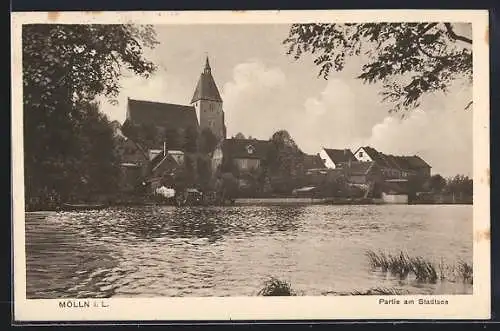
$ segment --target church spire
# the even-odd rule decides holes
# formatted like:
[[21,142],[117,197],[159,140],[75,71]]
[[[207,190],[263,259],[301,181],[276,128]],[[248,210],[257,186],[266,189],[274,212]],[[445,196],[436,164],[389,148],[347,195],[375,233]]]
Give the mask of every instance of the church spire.
[[210,67],[208,55],[207,54],[206,59],[204,71],[204,73],[209,74],[207,73],[211,73],[211,67]]
[[204,70],[201,74],[194,93],[192,98],[191,103],[193,103],[199,100],[208,100],[213,101],[222,102],[219,92],[213,77],[211,73],[211,69],[209,61],[208,56],[206,58]]

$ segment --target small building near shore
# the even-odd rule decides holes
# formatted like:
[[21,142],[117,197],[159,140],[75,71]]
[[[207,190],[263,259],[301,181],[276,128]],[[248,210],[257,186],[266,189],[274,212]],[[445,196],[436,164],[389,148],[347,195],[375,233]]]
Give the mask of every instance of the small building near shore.
[[[267,157],[271,142],[270,141],[253,139],[236,139],[226,139],[219,143],[212,155],[212,167],[214,171],[220,167],[229,168],[235,167],[238,171],[243,172],[255,170],[259,169]],[[229,169],[223,169],[223,171],[230,172]]]
[[384,203],[393,204],[409,204],[409,192],[408,181],[404,179],[393,179],[384,181],[381,185],[381,198]]

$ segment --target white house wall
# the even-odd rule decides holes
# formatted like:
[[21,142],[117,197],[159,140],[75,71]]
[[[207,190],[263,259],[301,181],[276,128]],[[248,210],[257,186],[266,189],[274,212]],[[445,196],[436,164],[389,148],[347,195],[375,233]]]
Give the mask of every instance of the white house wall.
[[357,160],[363,162],[371,162],[373,161],[369,155],[366,152],[363,148],[359,148],[355,153],[354,155]]
[[319,154],[320,157],[323,161],[325,166],[330,169],[336,169],[336,165],[335,164],[330,158],[324,149],[322,149]]

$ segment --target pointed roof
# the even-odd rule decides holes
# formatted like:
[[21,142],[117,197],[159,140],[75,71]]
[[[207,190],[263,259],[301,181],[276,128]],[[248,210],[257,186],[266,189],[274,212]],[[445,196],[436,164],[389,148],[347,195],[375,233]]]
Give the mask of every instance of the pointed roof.
[[332,161],[337,164],[338,163],[346,163],[350,161],[356,161],[356,159],[354,155],[350,149],[334,149],[324,148],[325,152]]
[[222,100],[218,90],[217,86],[211,73],[211,69],[208,58],[207,56],[204,70],[201,74],[191,101],[193,103],[199,100],[209,100],[213,101],[222,102]]

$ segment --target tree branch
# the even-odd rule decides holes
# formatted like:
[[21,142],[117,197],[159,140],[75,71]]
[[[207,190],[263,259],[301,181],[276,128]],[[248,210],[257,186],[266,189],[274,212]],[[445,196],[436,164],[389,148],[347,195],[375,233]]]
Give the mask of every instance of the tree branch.
[[458,40],[471,44],[472,44],[472,39],[470,39],[466,37],[458,35],[455,33],[451,24],[452,23],[444,23],[444,24],[446,28],[447,32],[451,38],[455,38],[453,39]]

